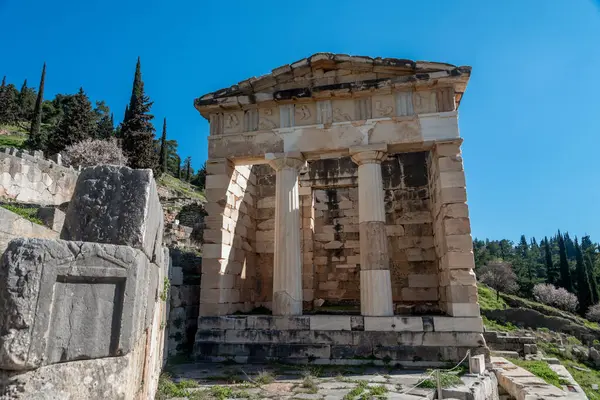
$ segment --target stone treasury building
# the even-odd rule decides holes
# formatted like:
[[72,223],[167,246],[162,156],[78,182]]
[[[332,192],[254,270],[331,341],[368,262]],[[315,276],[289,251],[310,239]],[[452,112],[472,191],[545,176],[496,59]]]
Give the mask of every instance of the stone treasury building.
[[363,359],[393,361],[407,365],[432,365],[461,360],[469,349],[474,355],[487,353],[478,302],[458,121],[458,109],[472,69],[442,63],[318,53],[310,57],[196,99],[195,107],[210,124],[206,183],[207,211],[201,285],[200,314],[195,350],[198,359],[250,362],[279,358],[297,362],[346,363]]

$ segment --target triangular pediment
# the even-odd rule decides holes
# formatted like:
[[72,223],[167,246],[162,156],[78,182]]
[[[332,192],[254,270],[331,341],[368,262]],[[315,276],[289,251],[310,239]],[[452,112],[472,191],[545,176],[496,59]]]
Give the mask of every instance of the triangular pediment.
[[228,108],[236,108],[251,104],[269,101],[283,101],[322,96],[335,92],[341,94],[369,90],[375,90],[388,86],[411,86],[436,85],[441,81],[454,87],[460,101],[472,68],[465,66],[458,67],[450,64],[425,61],[414,61],[405,59],[357,56],[343,54],[317,53],[309,57],[274,69],[270,73],[245,80],[234,85],[205,95],[195,100],[195,107],[202,112],[215,107]]

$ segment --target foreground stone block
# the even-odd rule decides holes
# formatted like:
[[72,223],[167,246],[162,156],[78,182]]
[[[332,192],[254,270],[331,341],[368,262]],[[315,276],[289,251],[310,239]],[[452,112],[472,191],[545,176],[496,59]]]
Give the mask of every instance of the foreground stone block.
[[106,165],[86,168],[79,176],[73,197],[66,214],[64,225],[60,239],[126,245],[142,250],[150,260],[162,265],[163,212],[158,196],[152,170],[135,170],[127,167],[111,166]]
[[149,264],[145,255],[140,251],[124,246],[54,240],[32,239],[16,239],[10,243],[0,262],[0,324],[3,329],[0,338],[0,368],[8,370],[25,370],[56,363],[84,359],[120,356],[130,352],[147,323],[146,302],[135,299],[155,298],[157,282],[158,268]]

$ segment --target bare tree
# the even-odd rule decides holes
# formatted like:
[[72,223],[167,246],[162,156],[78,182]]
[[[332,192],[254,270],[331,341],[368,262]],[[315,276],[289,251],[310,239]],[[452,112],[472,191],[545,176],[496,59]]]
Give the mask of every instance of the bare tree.
[[500,291],[509,293],[514,291],[518,288],[517,281],[517,277],[510,264],[502,261],[493,261],[495,262],[490,262],[486,265],[480,268],[478,275],[481,282],[496,290],[497,299],[498,301]]

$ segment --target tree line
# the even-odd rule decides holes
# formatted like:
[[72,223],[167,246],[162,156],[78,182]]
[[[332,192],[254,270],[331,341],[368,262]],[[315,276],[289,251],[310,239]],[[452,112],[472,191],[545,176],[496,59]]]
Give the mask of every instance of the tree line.
[[[598,244],[593,242],[588,235],[572,239],[568,232],[562,233],[558,231],[555,235],[542,239],[539,243],[533,236],[529,241],[524,234],[516,244],[507,239],[497,240],[474,240],[474,251],[476,271],[483,273],[488,273],[492,265],[501,265],[505,268],[508,266],[514,275],[515,289],[520,296],[528,298],[534,298],[534,287],[539,284],[550,284],[576,295],[580,314],[584,316],[589,307],[600,302],[599,280],[600,276],[600,248]],[[508,273],[504,272],[497,275],[504,275],[499,279],[506,279]],[[509,287],[505,281],[502,286]]]
[[119,125],[115,126],[114,115],[104,100],[96,101],[94,106],[82,87],[76,94],[57,94],[52,100],[44,99],[44,90],[46,75],[46,63],[42,69],[40,83],[37,91],[25,80],[19,90],[13,83],[8,83],[5,76],[0,87],[0,125],[13,126],[30,131],[24,146],[29,149],[43,151],[47,154],[54,154],[62,152],[69,146],[89,139],[102,140],[116,140],[127,158],[129,166],[133,168],[151,168],[158,174],[167,173],[200,187],[204,187],[205,175],[205,167],[195,172],[191,165],[191,156],[182,160],[177,151],[178,141],[167,138],[167,121],[164,117],[160,139],[155,138],[155,128],[152,122],[154,116],[150,113],[153,102],[145,92],[140,59],[138,58],[129,102],[126,107],[123,120]]

